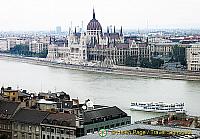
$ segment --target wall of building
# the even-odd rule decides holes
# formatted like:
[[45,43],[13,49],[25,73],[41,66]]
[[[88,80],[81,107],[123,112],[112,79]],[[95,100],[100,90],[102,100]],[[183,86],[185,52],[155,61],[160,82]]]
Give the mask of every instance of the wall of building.
[[194,45],[190,45],[187,49],[186,47],[186,53],[187,65],[187,69],[190,71],[200,71],[200,44],[192,44]]
[[93,133],[99,131],[101,129],[107,129],[116,127],[128,124],[131,124],[131,118],[130,116],[126,116],[128,117],[119,118],[111,120],[100,122],[86,125],[82,126],[84,127],[84,134],[86,135],[88,133]]
[[26,123],[23,123],[13,122],[12,127],[12,139],[40,139],[41,137],[41,127],[39,125],[35,125]]
[[42,126],[42,138],[40,139],[74,139],[76,138],[75,134],[76,136],[75,130],[77,129],[75,128],[70,127],[62,126],[53,125],[45,124],[40,125]]

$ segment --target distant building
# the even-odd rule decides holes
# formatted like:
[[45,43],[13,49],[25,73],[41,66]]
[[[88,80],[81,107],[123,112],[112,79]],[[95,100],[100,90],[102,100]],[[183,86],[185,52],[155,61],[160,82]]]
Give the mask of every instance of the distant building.
[[86,63],[87,59],[87,38],[85,34],[83,33],[76,33],[76,28],[74,34],[71,29],[69,36],[68,37],[68,41],[66,41],[61,45],[57,44],[56,40],[53,40],[51,45],[48,46],[48,54],[47,56],[48,60],[53,61],[57,61],[70,64],[82,64]]
[[29,42],[29,51],[36,53],[40,53],[48,50],[48,44],[49,46],[51,39],[50,41],[50,37],[39,37],[41,38],[36,38]]
[[186,49],[186,53],[187,65],[187,69],[190,71],[200,71],[200,44],[192,44],[187,48]]
[[62,32],[61,27],[62,26],[57,26],[56,29],[56,33],[59,34]]
[[158,42],[160,43],[151,43],[151,56],[155,57],[159,56],[165,58],[171,57],[172,55],[174,46],[178,45],[176,44],[178,43],[162,43]]
[[0,38],[0,51],[8,51],[8,43],[6,38]]
[[24,38],[12,37],[7,37],[7,50],[9,50],[17,45],[26,45],[27,44],[27,40],[23,39]]

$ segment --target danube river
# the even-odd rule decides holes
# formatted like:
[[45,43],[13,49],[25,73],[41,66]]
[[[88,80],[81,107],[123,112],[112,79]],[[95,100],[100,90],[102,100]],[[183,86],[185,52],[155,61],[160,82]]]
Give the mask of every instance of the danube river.
[[129,108],[131,102],[160,102],[162,101],[168,103],[184,102],[187,113],[193,115],[200,115],[200,81],[169,80],[165,79],[146,79],[142,78],[125,76],[121,75],[116,75],[101,73],[97,73],[57,68],[29,64],[12,61],[4,60],[0,60],[0,85],[5,87],[10,86],[16,89],[17,87],[28,90],[30,92],[45,92],[49,91],[53,92],[58,91],[64,91],[70,94],[71,98],[79,98],[82,103],[85,99],[90,99],[96,104],[107,105],[112,106],[116,105],[123,110],[128,114],[132,116],[132,122],[135,121],[160,115],[158,114],[146,112],[130,111]]

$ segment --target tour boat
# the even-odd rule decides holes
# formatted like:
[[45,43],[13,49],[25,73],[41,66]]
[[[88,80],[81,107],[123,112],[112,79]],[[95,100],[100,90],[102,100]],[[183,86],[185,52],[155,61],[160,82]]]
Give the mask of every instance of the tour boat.
[[154,103],[152,102],[149,103],[145,102],[132,102],[130,108],[132,110],[137,110],[151,112],[172,112],[181,113],[185,113],[185,111],[183,107],[184,107],[184,103],[179,103],[167,104],[163,102]]

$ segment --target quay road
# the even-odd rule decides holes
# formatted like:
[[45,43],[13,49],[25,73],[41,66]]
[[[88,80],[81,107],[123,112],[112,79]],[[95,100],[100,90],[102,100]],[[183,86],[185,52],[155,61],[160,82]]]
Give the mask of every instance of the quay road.
[[115,74],[124,75],[140,77],[147,78],[157,78],[166,79],[181,80],[196,81],[200,81],[200,72],[180,71],[172,71],[157,69],[138,68],[133,67],[117,66],[111,68],[103,67],[90,66],[76,65],[61,63],[51,62],[43,59],[25,57],[9,55],[5,54],[0,54],[0,59],[3,59],[16,61],[20,62],[33,64],[47,66],[51,67],[64,68],[69,69],[86,71],[97,72]]

